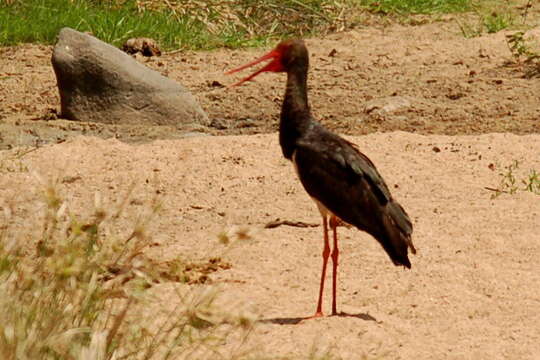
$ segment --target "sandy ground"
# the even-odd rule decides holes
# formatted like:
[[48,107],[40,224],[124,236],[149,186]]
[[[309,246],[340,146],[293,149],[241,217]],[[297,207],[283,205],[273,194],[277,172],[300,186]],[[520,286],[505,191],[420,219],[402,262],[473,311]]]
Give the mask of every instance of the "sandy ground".
[[[511,30],[465,39],[453,20],[420,26],[392,26],[381,28],[364,28],[319,39],[306,40],[311,53],[310,96],[315,116],[331,129],[350,135],[399,130],[418,133],[455,135],[506,132],[521,134],[540,132],[540,86],[537,79],[523,79],[523,69],[513,62],[505,37]],[[182,137],[182,133],[173,127],[117,126],[56,120],[60,102],[51,63],[52,47],[27,45],[0,49],[0,149],[20,145],[32,145],[63,141],[76,134],[93,135],[105,138],[116,137],[125,141],[135,142]],[[252,134],[276,131],[285,77],[281,74],[260,75],[254,83],[230,90],[224,87],[238,78],[224,75],[225,71],[260,56],[265,50],[224,50],[208,52],[176,52],[145,61],[147,65],[182,83],[196,95],[212,121],[212,127],[197,130],[215,135]],[[408,104],[387,113],[372,110],[371,102],[386,104],[395,96],[404,99]],[[530,39],[540,39],[540,27],[527,32]]]
[[[332,346],[333,353],[347,359],[367,358],[418,359],[536,359],[540,354],[540,274],[537,260],[540,255],[540,200],[538,195],[522,191],[514,195],[504,194],[493,200],[486,187],[498,187],[502,165],[518,159],[521,164],[515,176],[522,179],[529,169],[540,169],[540,136],[500,134],[455,137],[416,135],[401,131],[350,138],[375,162],[414,221],[414,242],[420,252],[411,258],[413,265],[411,272],[394,267],[376,242],[367,235],[353,229],[340,228],[342,257],[339,275],[339,309],[349,315],[298,322],[299,318],[311,315],[316,305],[322,246],[321,228],[300,228],[284,226],[264,230],[264,224],[276,219],[316,223],[320,220],[317,210],[295,177],[292,167],[281,156],[275,134],[246,136],[200,137],[181,140],[162,140],[142,145],[129,145],[114,139],[106,140],[90,137],[79,137],[61,144],[45,146],[17,160],[27,170],[4,172],[0,178],[0,199],[15,199],[18,217],[27,218],[35,213],[39,196],[37,192],[38,184],[32,172],[63,179],[59,187],[75,209],[88,207],[98,189],[104,198],[118,201],[127,191],[132,180],[138,183],[130,207],[139,207],[159,190],[164,208],[155,225],[156,241],[161,245],[154,249],[156,258],[196,258],[207,256],[215,247],[219,233],[237,227],[247,227],[254,238],[234,247],[223,259],[233,266],[211,276],[222,288],[224,298],[246,307],[260,319],[248,341],[269,355],[306,355],[313,346]],[[170,304],[171,296],[163,296],[163,306]]]
[[[213,283],[222,288],[222,302],[237,303],[259,319],[246,345],[269,356],[304,357],[313,348],[330,348],[333,354],[344,359],[539,359],[540,351],[540,196],[524,191],[492,198],[493,193],[484,187],[498,188],[504,167],[519,160],[516,176],[519,182],[533,169],[540,170],[539,79],[522,79],[517,69],[501,66],[507,57],[503,33],[468,40],[444,29],[446,23],[407,28],[367,29],[307,42],[312,52],[311,100],[317,115],[331,128],[356,135],[349,137],[377,166],[400,203],[406,208],[414,222],[413,239],[419,254],[411,257],[412,271],[394,267],[374,239],[356,230],[339,228],[342,259],[339,271],[338,307],[343,316],[298,321],[315,311],[321,261],[322,227],[303,228],[284,226],[265,230],[265,223],[278,219],[318,224],[319,214],[297,180],[291,165],[281,156],[276,134],[231,135],[275,130],[284,79],[278,75],[263,76],[255,83],[228,92],[211,82],[227,83],[221,71],[257,56],[261,51],[218,51],[210,53],[170,54],[152,64],[192,87],[213,119],[222,120],[224,129],[209,129],[210,133],[228,136],[203,136],[173,139],[182,135],[159,129],[126,129],[43,119],[44,114],[59,107],[47,47],[26,46],[0,50],[1,145],[0,158],[0,206],[12,201],[19,226],[26,227],[29,241],[41,229],[28,227],[39,212],[39,182],[35,175],[60,178],[58,187],[76,211],[86,212],[97,190],[110,202],[121,199],[134,181],[136,187],[129,207],[136,212],[158,192],[164,206],[154,223],[156,245],[149,254],[160,259],[199,259],[213,254],[219,233],[245,227],[253,237],[221,255],[232,267],[210,275]],[[401,112],[374,116],[363,111],[363,102],[395,93],[409,98],[412,105]],[[161,303],[165,307],[175,300],[164,288]],[[325,312],[331,308],[327,291]],[[135,145],[112,137],[135,140]],[[332,57],[326,56],[334,47],[338,53]],[[104,137],[84,136],[72,137],[83,133]],[[20,147],[38,144],[38,148]]]

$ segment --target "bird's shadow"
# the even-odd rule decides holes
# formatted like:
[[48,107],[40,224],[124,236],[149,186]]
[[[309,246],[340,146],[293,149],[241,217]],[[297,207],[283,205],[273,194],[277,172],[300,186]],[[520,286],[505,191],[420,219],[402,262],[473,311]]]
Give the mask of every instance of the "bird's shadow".
[[[314,319],[313,317],[286,317],[282,318],[276,318],[262,319],[258,322],[264,323],[268,323],[282,325],[295,325],[300,323],[305,320]],[[366,313],[362,313],[352,314],[344,312],[341,312],[336,315],[332,315],[327,317],[352,317],[360,319],[366,321],[371,321],[378,322],[376,318],[371,315]]]

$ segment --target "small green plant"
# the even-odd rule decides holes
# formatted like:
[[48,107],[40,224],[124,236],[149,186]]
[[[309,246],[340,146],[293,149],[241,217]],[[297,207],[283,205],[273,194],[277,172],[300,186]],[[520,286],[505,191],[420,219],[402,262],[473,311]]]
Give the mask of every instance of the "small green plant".
[[476,16],[474,20],[468,19],[464,21],[457,19],[456,20],[462,34],[466,38],[471,38],[479,36],[485,33],[495,33],[508,28],[514,24],[514,19],[515,17],[513,13],[509,11],[503,12],[489,11],[486,15],[486,9],[481,9],[479,8],[475,10]]
[[511,164],[505,167],[505,171],[500,173],[501,178],[500,188],[511,194],[516,193],[518,189],[517,185],[517,181],[514,172],[519,168],[519,164],[518,160],[514,160]]
[[508,47],[515,62],[515,64],[523,66],[524,70],[524,74],[526,78],[530,78],[540,76],[540,52],[536,50],[534,44],[529,40],[525,38],[525,34],[523,31],[519,31],[506,36]]
[[[519,168],[519,160],[514,160],[510,165],[505,166],[503,171],[499,173],[500,181],[498,188],[486,188],[494,192],[492,199],[497,197],[503,193],[514,194],[521,190],[522,191],[528,191],[538,195],[540,195],[540,174],[534,169],[530,170],[529,174],[520,180],[516,176],[516,172]],[[521,184],[524,187],[520,187]]]
[[516,61],[522,61],[524,58],[526,62],[527,61],[533,59],[537,59],[539,56],[537,52],[532,50],[530,41],[525,39],[525,32],[519,31],[512,34],[506,36],[507,40],[507,44],[510,51],[512,55]]
[[525,186],[524,191],[529,191],[535,194],[540,195],[540,174],[536,170],[532,169],[528,175],[526,179],[522,180],[522,181]]
[[513,17],[511,14],[507,13],[500,14],[496,12],[493,12],[483,18],[483,24],[488,34],[489,33],[495,33],[505,29],[509,27],[513,24]]

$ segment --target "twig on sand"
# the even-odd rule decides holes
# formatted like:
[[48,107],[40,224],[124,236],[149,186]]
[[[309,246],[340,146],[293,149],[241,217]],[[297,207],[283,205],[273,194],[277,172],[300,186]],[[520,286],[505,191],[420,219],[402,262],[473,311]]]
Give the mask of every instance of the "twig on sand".
[[309,227],[317,227],[320,225],[317,223],[307,223],[299,221],[280,220],[279,218],[275,220],[269,222],[263,227],[269,229],[278,227],[282,225],[285,225],[289,226],[306,228]]
[[488,187],[484,187],[484,189],[491,191],[493,191],[499,193],[508,193],[508,191],[503,190],[495,188]]

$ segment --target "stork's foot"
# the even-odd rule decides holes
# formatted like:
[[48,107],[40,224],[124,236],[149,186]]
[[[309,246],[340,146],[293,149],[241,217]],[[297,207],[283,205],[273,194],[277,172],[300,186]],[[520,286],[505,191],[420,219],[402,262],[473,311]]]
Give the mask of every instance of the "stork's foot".
[[324,317],[324,313],[323,315],[322,311],[318,311],[313,315],[305,318],[305,320],[306,320],[318,318]]
[[[318,311],[313,315],[305,318],[304,320],[316,319],[317,318],[325,317],[325,316],[322,311]],[[342,313],[338,313],[337,311],[332,311],[332,313],[328,316],[338,316]]]

